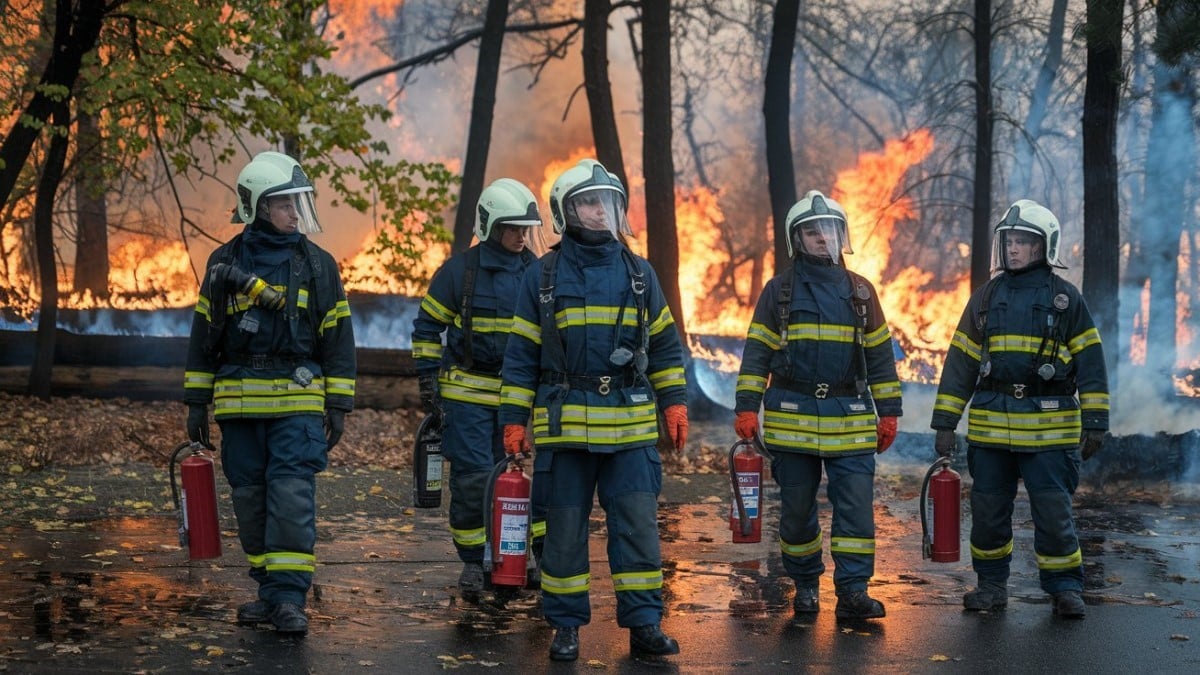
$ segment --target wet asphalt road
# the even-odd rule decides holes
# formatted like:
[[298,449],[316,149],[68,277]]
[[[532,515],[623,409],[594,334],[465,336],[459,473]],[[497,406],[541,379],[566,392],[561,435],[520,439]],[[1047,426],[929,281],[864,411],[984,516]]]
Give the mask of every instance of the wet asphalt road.
[[1086,561],[1088,617],[1080,622],[1055,619],[1037,583],[1027,502],[1018,502],[1016,554],[1007,612],[972,614],[962,612],[959,598],[974,582],[967,554],[956,564],[921,560],[918,497],[923,466],[902,460],[881,463],[877,484],[878,562],[871,593],[885,603],[889,616],[879,621],[841,624],[833,618],[834,597],[829,572],[822,582],[820,615],[806,626],[791,621],[791,583],[782,578],[776,537],[777,493],[769,489],[764,543],[734,545],[726,525],[729,488],[722,475],[667,476],[660,513],[666,578],[665,630],[680,641],[682,654],[657,662],[630,659],[626,631],[617,628],[599,508],[592,516],[593,623],[581,629],[581,658],[573,664],[552,663],[545,657],[552,632],[539,617],[537,597],[527,596],[501,608],[464,606],[455,589],[459,566],[448,538],[445,509],[412,510],[407,476],[380,470],[334,470],[319,479],[319,565],[307,638],[278,637],[271,629],[235,626],[234,607],[254,596],[234,530],[232,511],[222,485],[223,556],[213,561],[190,561],[178,546],[166,471],[144,466],[102,467],[8,475],[0,481],[0,672],[31,673],[281,672],[298,673],[439,672],[448,669],[529,673],[589,671],[711,673],[771,673],[799,669],[819,673],[1197,673],[1200,668],[1200,506],[1192,502],[1150,503],[1133,490],[1122,496],[1080,495],[1078,514]]

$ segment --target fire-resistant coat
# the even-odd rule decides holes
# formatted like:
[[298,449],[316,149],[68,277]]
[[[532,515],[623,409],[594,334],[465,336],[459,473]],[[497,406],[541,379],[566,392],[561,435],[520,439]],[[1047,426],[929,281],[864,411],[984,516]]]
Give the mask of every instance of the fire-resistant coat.
[[[875,453],[877,444],[876,417],[896,417],[902,414],[901,392],[890,333],[873,287],[868,281],[838,265],[799,262],[793,267],[792,292],[784,347],[778,309],[782,275],[769,280],[759,299],[749,327],[736,388],[736,412],[763,410],[763,442],[770,451],[795,452],[830,458]],[[859,395],[856,382],[862,376],[864,356],[867,391]],[[862,330],[863,357],[855,344],[855,330]],[[865,312],[865,327],[858,310]]]
[[[534,257],[531,252],[511,253],[494,240],[487,240],[449,259],[435,274],[413,322],[413,354],[419,375],[437,375],[444,423],[442,445],[444,455],[450,462],[450,528],[457,552],[463,561],[479,562],[483,559],[485,539],[484,504],[487,478],[494,465],[504,456],[502,428],[497,421],[501,386],[500,372],[522,275]],[[546,530],[538,485],[532,506],[533,547],[536,551]],[[473,275],[469,304],[465,296],[468,268]],[[468,334],[470,342],[468,365]]]
[[[212,252],[206,270],[224,261],[254,274],[286,294],[287,303],[283,312],[272,312],[253,306],[246,294],[212,288],[207,270],[194,313],[185,378],[185,403],[214,404],[215,419],[279,417],[304,413],[321,415],[328,408],[352,411],[355,392],[356,364],[355,345],[349,307],[334,258],[299,234],[287,262],[267,267],[248,256],[242,244],[243,233]],[[301,365],[313,372],[312,383],[304,387],[293,380],[292,373]],[[257,324],[257,332],[248,332],[239,327],[248,314]],[[252,368],[248,360],[257,355],[269,368]]]
[[[1023,452],[1075,449],[1079,445],[1081,429],[1108,430],[1109,420],[1109,391],[1100,337],[1081,294],[1073,285],[1054,274],[1047,266],[1017,273],[1005,272],[973,293],[957,325],[945,361],[935,403],[931,426],[936,429],[955,430],[969,399],[967,440],[972,445]],[[1054,375],[1048,380],[1038,375],[1039,368]]]

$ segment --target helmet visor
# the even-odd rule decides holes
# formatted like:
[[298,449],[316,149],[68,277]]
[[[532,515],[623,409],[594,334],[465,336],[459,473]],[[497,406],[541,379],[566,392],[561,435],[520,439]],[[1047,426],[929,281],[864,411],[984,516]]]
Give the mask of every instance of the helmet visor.
[[318,233],[323,231],[317,218],[313,191],[311,187],[287,189],[272,193],[261,200],[260,216],[271,223],[278,231],[286,233],[297,231],[306,235]]
[[1017,271],[1041,262],[1045,259],[1045,248],[1042,233],[1030,229],[1018,228],[1006,228],[997,230],[993,239],[992,260],[992,270]]
[[843,253],[853,253],[850,249],[844,221],[837,218],[819,218],[797,223],[792,230],[793,250],[802,254],[829,261],[834,264],[839,264]]
[[625,206],[624,197],[621,193],[609,186],[584,187],[565,198],[564,208],[567,225],[595,231],[606,231],[618,240],[623,236],[631,237],[632,233],[625,215]]

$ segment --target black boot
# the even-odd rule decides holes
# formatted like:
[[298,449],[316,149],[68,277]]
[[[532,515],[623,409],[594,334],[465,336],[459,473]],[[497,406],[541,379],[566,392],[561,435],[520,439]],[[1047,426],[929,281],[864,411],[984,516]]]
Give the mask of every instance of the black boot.
[[485,586],[485,577],[482,562],[465,562],[458,581],[458,586],[462,599],[466,602],[479,605],[481,594]]
[[549,656],[552,661],[573,661],[577,659],[579,654],[579,643],[578,626],[558,627],[549,649]]
[[1053,594],[1052,602],[1053,614],[1061,617],[1077,619],[1084,618],[1086,613],[1086,607],[1081,595],[1078,591],[1065,591]]
[[866,619],[883,618],[886,613],[882,603],[869,597],[865,591],[859,591],[839,594],[835,614],[837,619]]
[[252,602],[242,604],[237,609],[237,624],[250,625],[268,622],[270,619],[271,608],[265,600],[257,600]]
[[809,616],[819,613],[819,597],[817,588],[797,586],[795,595],[793,601],[793,609],[796,617]]
[[308,627],[308,620],[303,608],[295,604],[289,603],[280,603],[274,607],[270,615],[270,621],[275,627],[277,632],[282,633],[303,635],[307,633]]
[[680,650],[677,641],[664,634],[658,624],[652,624],[630,628],[630,649],[631,655],[661,656],[678,654]]

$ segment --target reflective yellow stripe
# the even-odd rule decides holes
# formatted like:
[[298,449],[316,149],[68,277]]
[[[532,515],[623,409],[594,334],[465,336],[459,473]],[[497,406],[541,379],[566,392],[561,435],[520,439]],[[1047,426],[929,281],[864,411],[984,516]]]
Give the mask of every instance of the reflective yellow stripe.
[[535,396],[533,391],[531,390],[510,385],[504,385],[501,390],[500,400],[502,404],[508,404],[518,406],[525,409],[531,408]]
[[266,556],[261,554],[255,555],[247,554],[247,559],[251,567],[256,568],[264,568],[266,564]]
[[541,345],[541,332],[540,325],[524,319],[518,316],[514,316],[511,331],[511,336],[518,336],[529,340],[536,345]]
[[546,408],[538,407],[533,410],[533,432],[537,443],[589,443],[603,445],[619,445],[652,443],[658,439],[657,412],[653,400],[641,405],[622,407],[588,406],[574,404],[562,406],[561,435],[551,435],[549,431],[549,413]]
[[1079,396],[1081,410],[1104,411],[1109,411],[1110,407],[1110,398],[1108,393],[1102,392],[1091,392],[1085,393],[1081,392]]
[[353,397],[355,395],[356,385],[355,379],[347,378],[327,377],[324,378],[327,390],[327,394],[335,394]]
[[972,558],[982,560],[999,560],[1011,555],[1013,548],[1013,541],[1011,538],[1006,544],[998,548],[989,550],[980,549],[972,544],[970,547]]
[[184,385],[185,389],[213,389],[214,381],[214,373],[210,372],[196,371],[185,371],[185,381]]
[[420,309],[426,312],[437,322],[444,325],[448,325],[453,322],[457,314],[438,301],[432,295],[426,295],[420,304]]
[[267,571],[285,571],[314,572],[316,562],[315,555],[296,552],[270,552],[263,556]]
[[660,371],[656,371],[648,374],[648,379],[656,391],[660,391],[667,387],[674,386],[686,386],[684,371],[682,367],[672,367]]
[[981,345],[972,340],[964,333],[957,331],[953,335],[950,347],[952,349],[956,348],[963,352],[969,359],[976,362],[980,361],[982,352]]
[[422,360],[441,361],[444,348],[440,342],[424,341],[414,341],[412,345],[412,355],[415,360]]
[[537,539],[545,536],[546,532],[546,520],[534,520],[531,525],[531,538]]
[[201,294],[198,298],[195,308],[195,312],[201,315],[207,323],[211,323],[212,320],[210,308],[210,300]]
[[299,413],[324,413],[325,387],[323,378],[315,378],[309,386],[303,387],[289,378],[267,379],[223,379],[216,381],[214,392],[214,417],[233,416],[275,416]]
[[847,343],[853,341],[855,330],[854,326],[844,325],[798,323],[789,325],[787,329],[789,341],[799,341],[803,340],[820,341],[839,343]]
[[973,443],[1035,448],[1070,445],[1078,442],[1081,431],[1081,418],[1079,409],[1029,413],[1013,413],[980,409],[972,407],[968,414],[968,440]]
[[765,390],[767,382],[767,377],[749,374],[742,374],[738,375],[735,392],[741,392],[745,391],[758,394],[762,394]]
[[464,547],[481,547],[486,543],[485,528],[480,527],[469,529],[459,529],[451,528],[452,538],[457,545]]
[[1050,570],[1072,569],[1082,565],[1082,557],[1081,550],[1077,549],[1076,551],[1066,556],[1049,556],[1034,552],[1039,569]]
[[966,407],[966,400],[949,394],[939,393],[935,399],[934,410],[950,413],[959,419]]
[[439,378],[439,395],[444,399],[480,405],[493,408],[497,407],[500,403],[501,381],[499,377],[495,377],[467,372],[457,367],[453,367]]
[[898,380],[888,382],[874,383],[870,385],[870,389],[872,396],[876,401],[884,399],[899,399],[901,396],[901,386]]
[[615,592],[648,590],[662,589],[663,579],[662,569],[657,570],[634,572],[617,573],[612,575],[613,584]]
[[586,573],[571,577],[563,578],[559,578],[548,575],[543,569],[541,577],[541,589],[546,592],[560,595],[582,593],[587,593],[590,589],[590,573]]
[[875,551],[875,540],[872,538],[861,538],[839,537],[834,536],[831,540],[831,553],[842,553],[866,555],[874,555]]
[[877,444],[875,413],[858,414],[843,417],[806,415],[777,411],[763,411],[763,440],[772,446],[815,451],[823,453],[841,453],[875,449]]
[[820,553],[823,541],[823,533],[819,532],[817,536],[811,541],[799,544],[789,544],[780,537],[780,547],[783,554],[789,555],[795,557],[800,557]]
[[886,323],[882,323],[880,327],[864,336],[864,347],[869,348],[877,347],[885,343],[890,337],[890,332]]
[[747,333],[747,341],[751,340],[755,340],[764,344],[773,350],[780,350],[781,342],[780,334],[772,330],[763,324],[752,322]]

